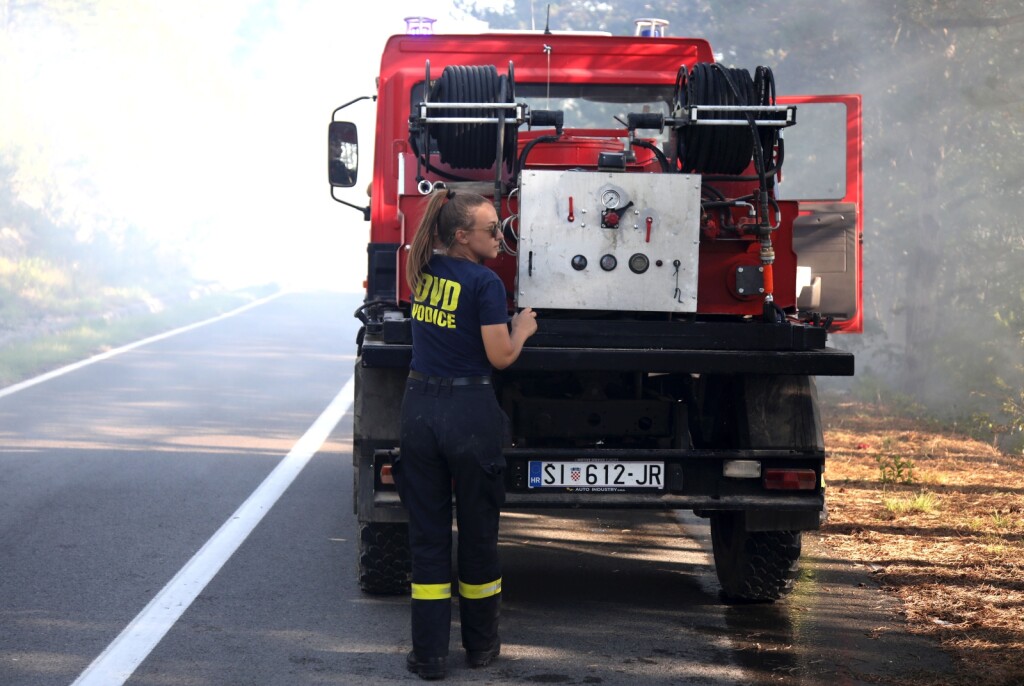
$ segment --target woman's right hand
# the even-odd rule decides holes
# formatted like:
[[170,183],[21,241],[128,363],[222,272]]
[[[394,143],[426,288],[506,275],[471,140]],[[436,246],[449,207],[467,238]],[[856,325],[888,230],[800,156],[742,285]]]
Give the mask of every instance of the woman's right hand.
[[523,341],[533,335],[537,330],[536,313],[529,306],[512,316],[511,325],[511,331],[514,337],[517,333]]
[[525,341],[537,331],[536,313],[528,306],[511,318],[511,327],[506,323],[481,326],[481,332],[486,354],[490,363],[497,369],[505,369],[519,357]]

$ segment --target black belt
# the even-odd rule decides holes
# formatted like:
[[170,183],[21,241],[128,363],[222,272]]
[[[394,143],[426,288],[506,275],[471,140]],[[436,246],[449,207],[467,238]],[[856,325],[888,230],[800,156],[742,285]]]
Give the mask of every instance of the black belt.
[[492,379],[488,376],[456,377],[439,377],[426,375],[414,370],[410,370],[408,378],[430,384],[435,384],[441,386],[461,386],[488,385],[492,384]]

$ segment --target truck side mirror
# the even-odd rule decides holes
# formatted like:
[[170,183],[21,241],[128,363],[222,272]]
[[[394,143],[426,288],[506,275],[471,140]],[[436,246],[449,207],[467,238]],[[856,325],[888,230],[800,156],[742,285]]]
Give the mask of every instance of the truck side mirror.
[[330,185],[334,187],[353,187],[357,181],[358,165],[358,138],[356,125],[350,122],[338,121],[333,121],[329,124],[328,143],[328,173]]

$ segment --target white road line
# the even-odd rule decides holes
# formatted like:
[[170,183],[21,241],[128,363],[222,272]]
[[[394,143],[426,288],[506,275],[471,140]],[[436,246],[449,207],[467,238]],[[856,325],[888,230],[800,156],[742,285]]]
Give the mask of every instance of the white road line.
[[281,291],[266,297],[252,302],[223,314],[116,348],[89,358],[85,360],[71,364],[4,388],[0,390],[0,398],[7,396],[89,365],[112,357],[139,347],[171,337],[236,315],[253,308],[264,304],[287,293],[286,291]]
[[354,395],[354,377],[350,379],[337,395],[286,456],[251,495],[190,560],[74,682],[71,686],[120,686],[128,679],[245,540],[316,453],[351,406]]

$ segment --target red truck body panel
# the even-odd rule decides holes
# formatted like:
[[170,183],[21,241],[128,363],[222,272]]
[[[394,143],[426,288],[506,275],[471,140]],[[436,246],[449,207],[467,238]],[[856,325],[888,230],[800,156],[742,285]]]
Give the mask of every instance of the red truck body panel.
[[[390,38],[383,52],[380,70],[370,220],[370,243],[401,246],[395,253],[396,301],[407,304],[410,295],[405,276],[405,257],[427,200],[415,191],[417,165],[409,139],[409,121],[414,103],[425,99],[424,81],[428,66],[431,78],[437,78],[448,65],[495,65],[501,73],[512,62],[516,85],[554,83],[656,85],[672,88],[680,67],[714,61],[710,45],[703,39],[626,37],[561,34],[498,33],[475,35],[400,35]],[[759,242],[752,235],[736,240],[715,240],[714,227],[703,231],[700,242],[697,314],[755,316],[763,311],[763,296],[737,292],[736,267],[760,267]],[[862,230],[860,96],[803,96],[778,99],[780,104],[840,103],[848,107],[847,189],[842,201],[856,205],[856,313],[835,323],[832,330],[857,333],[862,330],[862,282],[861,243]],[[779,307],[792,310],[796,304],[798,255],[794,251],[792,236],[793,221],[813,210],[813,202],[780,201],[781,224],[771,237],[774,248],[774,300]],[[555,144],[537,147],[527,166],[537,168],[595,167],[596,154],[614,145],[615,138],[598,138],[612,132],[624,138],[627,130],[567,131],[564,139]],[[503,253],[489,264],[506,283],[510,309],[515,307],[516,258]],[[757,181],[729,181],[718,184],[729,195],[740,196],[757,191]],[[638,159],[626,172],[660,172],[655,157],[638,148]],[[525,141],[544,132],[520,127],[520,152]],[[467,172],[481,181],[493,180],[494,171]],[[734,217],[743,222],[743,214],[737,209]]]

